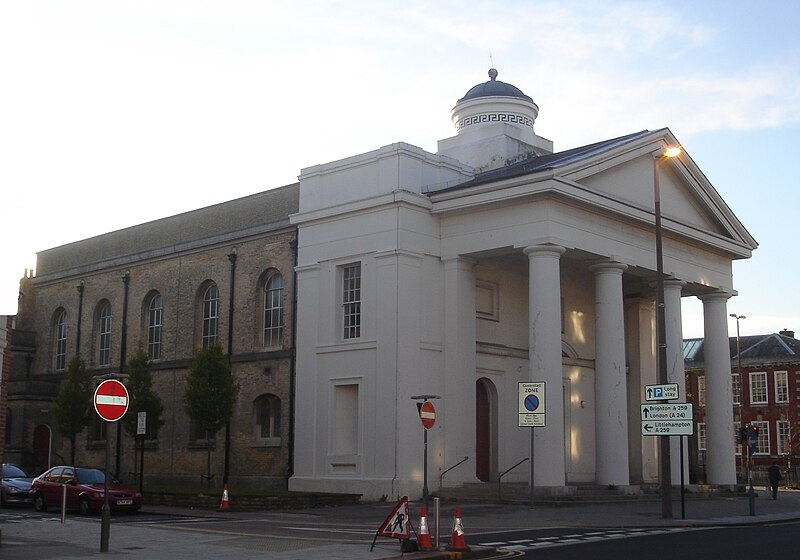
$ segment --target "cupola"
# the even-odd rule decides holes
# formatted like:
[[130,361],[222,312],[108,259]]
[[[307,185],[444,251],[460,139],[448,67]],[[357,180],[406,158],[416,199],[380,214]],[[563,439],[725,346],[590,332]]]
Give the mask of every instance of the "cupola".
[[451,118],[456,130],[456,136],[438,141],[438,153],[452,157],[481,171],[498,168],[531,156],[553,153],[553,142],[534,134],[534,124],[540,110],[531,98],[514,85],[497,80],[498,71],[492,67],[489,71],[489,81],[474,86],[457,102],[451,113]]

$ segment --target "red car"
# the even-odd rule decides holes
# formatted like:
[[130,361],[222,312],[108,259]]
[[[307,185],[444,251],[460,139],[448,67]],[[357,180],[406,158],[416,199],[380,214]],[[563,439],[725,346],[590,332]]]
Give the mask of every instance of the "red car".
[[[52,468],[33,480],[31,489],[35,510],[43,512],[49,507],[61,507],[63,487],[66,487],[66,508],[78,509],[80,513],[86,515],[94,511],[100,511],[104,502],[104,486],[105,476],[103,471],[98,469],[66,466],[58,466]],[[138,511],[142,505],[142,495],[134,489],[120,483],[112,478],[109,484],[109,505],[112,510]]]

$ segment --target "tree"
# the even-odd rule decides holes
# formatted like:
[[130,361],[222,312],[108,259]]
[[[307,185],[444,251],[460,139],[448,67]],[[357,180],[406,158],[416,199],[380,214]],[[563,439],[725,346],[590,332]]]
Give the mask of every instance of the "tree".
[[54,401],[54,414],[56,429],[61,435],[69,439],[71,447],[70,454],[70,464],[75,464],[76,436],[91,422],[93,410],[92,399],[94,388],[91,376],[82,357],[78,354],[71,359],[68,365],[67,374]]
[[186,390],[183,401],[184,407],[189,417],[199,424],[206,432],[207,454],[207,481],[210,486],[211,472],[211,437],[230,420],[239,388],[233,376],[228,358],[224,355],[221,345],[214,344],[197,352],[191,366],[190,372],[186,379]]
[[[130,402],[128,411],[121,421],[126,432],[138,440],[140,450],[139,475],[139,490],[143,490],[144,441],[147,436],[154,437],[164,422],[162,417],[164,406],[160,398],[152,389],[152,377],[150,369],[150,361],[146,352],[140,350],[128,362],[127,369],[129,376],[126,386],[129,394]],[[138,415],[141,411],[145,413],[146,420],[145,429],[145,435],[138,435]]]
[[146,412],[146,433],[154,435],[165,422],[162,417],[164,406],[160,398],[152,389],[152,377],[150,369],[150,361],[145,351],[139,351],[128,361],[127,370],[129,377],[126,384],[130,399],[128,411],[122,419],[124,430],[131,436],[137,436],[138,418],[138,412]]

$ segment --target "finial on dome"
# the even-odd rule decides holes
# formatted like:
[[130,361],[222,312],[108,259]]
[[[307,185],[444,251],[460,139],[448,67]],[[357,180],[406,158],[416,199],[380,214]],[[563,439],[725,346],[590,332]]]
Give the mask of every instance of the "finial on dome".
[[498,71],[494,68],[490,68],[489,72],[488,70],[488,74],[489,76],[491,81],[495,81],[498,74]]

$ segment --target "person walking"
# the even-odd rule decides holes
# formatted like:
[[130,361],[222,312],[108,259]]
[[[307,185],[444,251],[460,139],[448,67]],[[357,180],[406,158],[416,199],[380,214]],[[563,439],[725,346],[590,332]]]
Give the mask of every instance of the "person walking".
[[774,461],[768,470],[768,477],[772,492],[772,496],[773,500],[777,499],[778,489],[780,480],[783,478],[779,467]]

